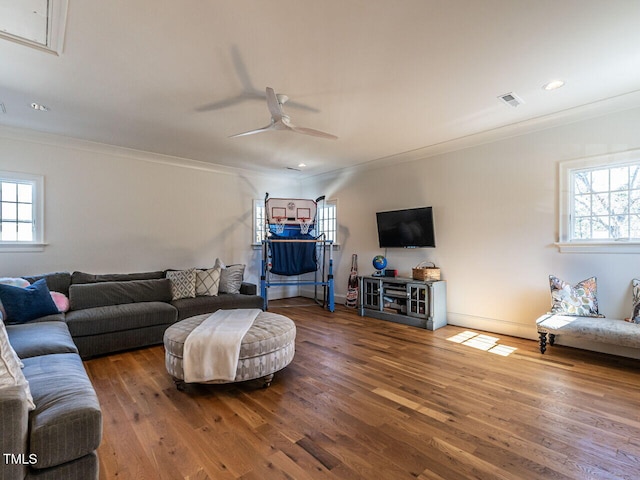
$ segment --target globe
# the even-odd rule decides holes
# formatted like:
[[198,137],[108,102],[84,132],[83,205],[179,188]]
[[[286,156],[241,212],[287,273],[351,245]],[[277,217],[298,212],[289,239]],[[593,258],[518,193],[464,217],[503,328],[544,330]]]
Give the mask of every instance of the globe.
[[376,270],[384,270],[387,265],[387,259],[382,255],[378,255],[373,258],[373,265]]

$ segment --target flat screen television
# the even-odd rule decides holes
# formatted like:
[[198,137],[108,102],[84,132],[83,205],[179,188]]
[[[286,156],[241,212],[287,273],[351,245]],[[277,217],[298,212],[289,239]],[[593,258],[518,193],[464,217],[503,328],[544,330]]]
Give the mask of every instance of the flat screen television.
[[417,208],[379,212],[376,213],[379,244],[380,248],[409,248],[436,247],[433,214],[432,207],[422,207]]

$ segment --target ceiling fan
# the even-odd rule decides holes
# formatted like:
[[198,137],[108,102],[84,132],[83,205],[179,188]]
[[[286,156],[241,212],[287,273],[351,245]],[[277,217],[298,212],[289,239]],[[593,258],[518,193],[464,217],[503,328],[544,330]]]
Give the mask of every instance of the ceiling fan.
[[337,136],[317,130],[303,127],[298,127],[292,124],[289,116],[284,113],[283,106],[289,98],[285,95],[276,93],[271,87],[266,87],[266,96],[268,108],[271,114],[271,123],[267,126],[257,129],[233,135],[230,138],[255,134],[273,130],[289,130],[298,133],[336,140]]

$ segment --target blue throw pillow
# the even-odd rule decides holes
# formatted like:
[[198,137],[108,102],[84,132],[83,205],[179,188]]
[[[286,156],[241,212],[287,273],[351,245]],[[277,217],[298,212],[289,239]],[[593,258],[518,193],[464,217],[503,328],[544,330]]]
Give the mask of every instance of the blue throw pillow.
[[24,288],[0,284],[0,300],[6,312],[6,321],[9,323],[22,323],[30,321],[43,316],[59,313],[58,309],[52,299],[45,279],[41,279],[29,286]]

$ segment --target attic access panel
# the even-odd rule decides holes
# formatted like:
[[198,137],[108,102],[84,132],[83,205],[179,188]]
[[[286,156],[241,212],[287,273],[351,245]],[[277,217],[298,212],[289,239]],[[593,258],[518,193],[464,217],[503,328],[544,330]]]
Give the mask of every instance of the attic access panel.
[[68,0],[0,0],[0,37],[9,40],[26,45],[40,48],[57,53],[61,52],[66,20],[66,15]]
[[0,0],[0,31],[43,46],[47,46],[48,6],[48,0],[23,0],[19,1],[11,0]]

